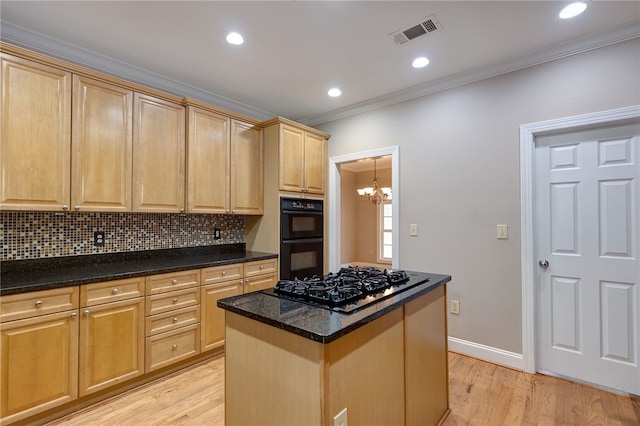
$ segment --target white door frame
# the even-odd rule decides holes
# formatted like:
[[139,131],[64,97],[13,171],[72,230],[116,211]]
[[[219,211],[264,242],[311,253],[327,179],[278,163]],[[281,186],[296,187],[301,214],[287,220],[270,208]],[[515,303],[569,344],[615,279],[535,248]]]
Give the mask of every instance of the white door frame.
[[571,130],[586,129],[607,124],[622,124],[636,121],[640,119],[640,105],[552,120],[520,125],[520,160],[521,202],[521,263],[522,285],[522,343],[524,371],[532,374],[537,372],[535,320],[536,304],[535,291],[537,258],[536,258],[534,213],[535,209],[534,195],[535,191],[534,160],[535,150],[535,137],[544,134],[551,134]]
[[[329,182],[329,195],[328,199],[329,207],[329,240],[330,248],[328,252],[329,262],[329,271],[337,271],[341,263],[341,232],[340,214],[341,184],[339,169],[339,164],[362,159],[392,155],[392,194],[393,198],[392,207],[392,229],[395,231],[399,229],[399,209],[400,201],[399,178],[399,146],[392,146],[372,150],[333,157],[329,158],[329,170],[328,174]],[[396,270],[399,266],[399,232],[392,232],[392,268]]]

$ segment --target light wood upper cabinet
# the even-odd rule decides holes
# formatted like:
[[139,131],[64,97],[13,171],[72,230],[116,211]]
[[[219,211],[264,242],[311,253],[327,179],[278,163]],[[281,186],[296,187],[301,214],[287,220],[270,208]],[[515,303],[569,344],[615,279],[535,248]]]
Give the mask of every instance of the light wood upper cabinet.
[[69,209],[70,195],[71,89],[71,74],[49,66],[1,53],[2,107],[2,121],[0,149],[1,177],[0,189],[1,193],[0,206],[8,210],[43,210],[48,211],[65,210]]
[[133,212],[152,212],[175,213],[184,212],[185,168],[185,108],[181,105],[143,94],[134,93],[133,153]]
[[253,125],[236,120],[231,120],[231,180],[230,185],[231,191],[230,204],[232,214],[259,215],[263,213],[263,159],[264,151],[262,133],[262,129]]
[[318,194],[324,194],[325,190],[327,156],[326,151],[327,140],[324,136],[315,134],[309,131],[286,124],[281,124],[279,135],[279,156],[280,160],[279,189],[283,191],[288,191]]
[[212,213],[225,214],[230,212],[230,118],[198,107],[190,106],[187,108],[188,126],[187,151],[187,200],[188,212],[197,213]]
[[73,92],[72,171],[71,204],[75,210],[88,211],[131,211],[132,140],[132,121],[133,91],[85,77],[73,75]]

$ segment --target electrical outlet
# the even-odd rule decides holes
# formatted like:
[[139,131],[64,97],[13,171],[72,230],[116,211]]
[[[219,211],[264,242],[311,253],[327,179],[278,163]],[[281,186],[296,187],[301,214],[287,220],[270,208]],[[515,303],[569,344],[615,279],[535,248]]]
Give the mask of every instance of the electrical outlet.
[[459,315],[460,313],[460,301],[456,300],[451,300],[450,305],[450,312],[453,314]]
[[337,414],[334,418],[333,426],[347,426],[347,408],[345,407],[341,412]]
[[214,228],[214,240],[219,240],[221,237],[221,232],[220,228]]
[[95,232],[94,233],[94,245],[97,246],[105,246],[105,232],[103,231],[97,231]]

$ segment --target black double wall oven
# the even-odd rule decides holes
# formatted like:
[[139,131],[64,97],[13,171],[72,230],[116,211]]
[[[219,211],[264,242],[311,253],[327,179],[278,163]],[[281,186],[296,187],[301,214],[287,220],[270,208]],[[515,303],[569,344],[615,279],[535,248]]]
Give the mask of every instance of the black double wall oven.
[[280,240],[280,280],[301,279],[323,274],[323,200],[307,200],[282,197],[281,201]]

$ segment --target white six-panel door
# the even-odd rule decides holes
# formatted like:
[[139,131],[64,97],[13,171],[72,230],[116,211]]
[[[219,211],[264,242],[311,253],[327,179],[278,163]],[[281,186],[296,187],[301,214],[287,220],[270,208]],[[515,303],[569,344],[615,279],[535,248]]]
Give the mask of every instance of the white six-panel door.
[[640,348],[640,261],[638,255],[640,236],[640,125],[634,124],[536,137],[535,160],[536,247],[539,261],[536,294],[538,371],[545,371],[634,394],[640,394],[639,352]]

